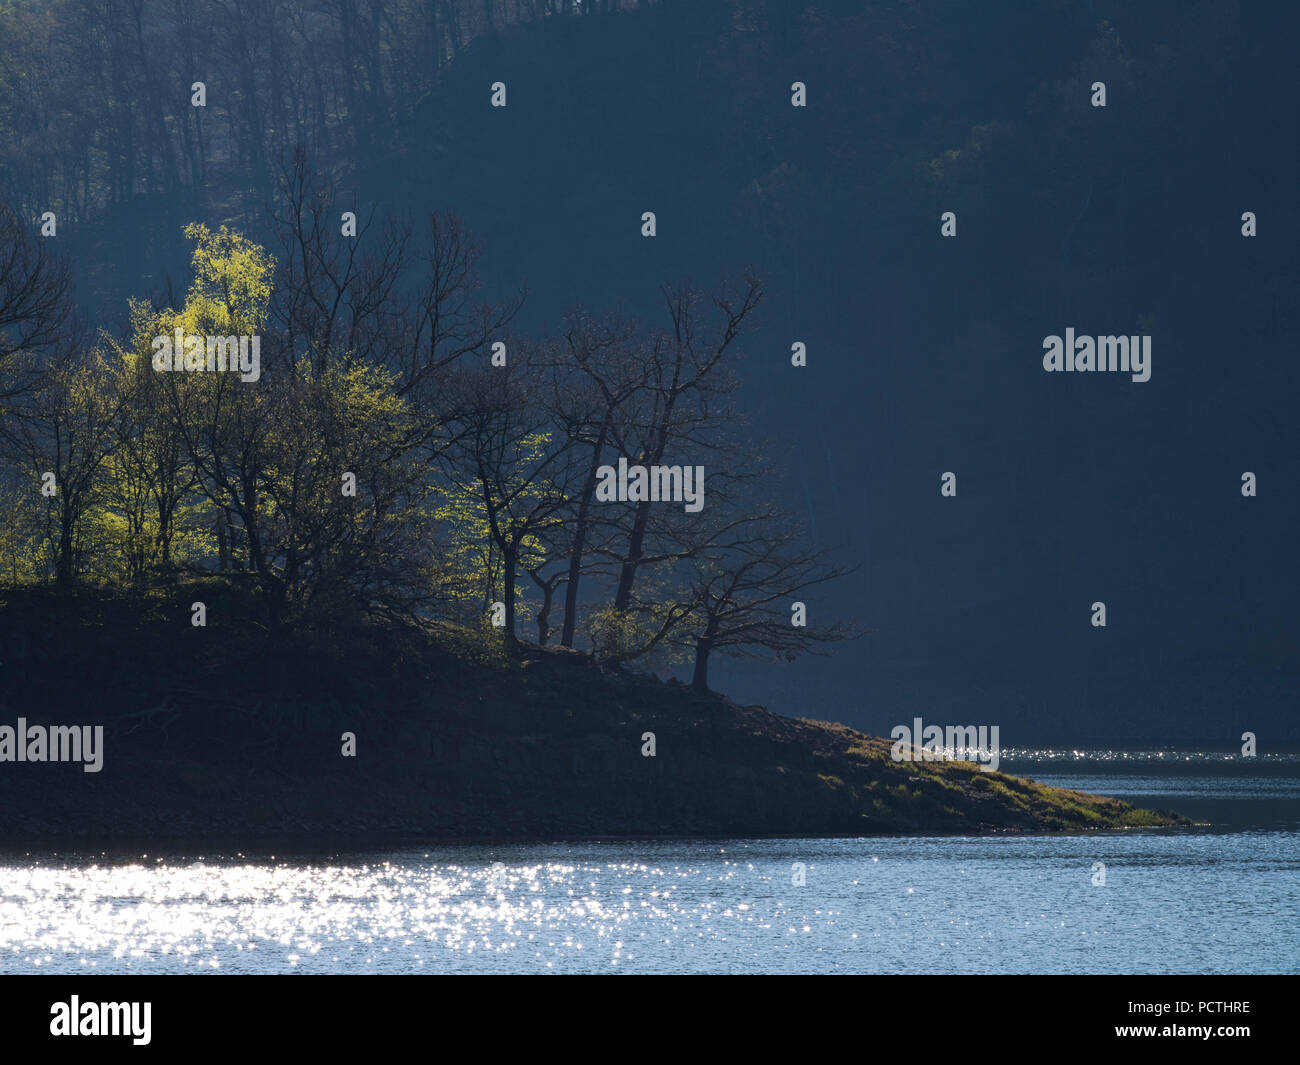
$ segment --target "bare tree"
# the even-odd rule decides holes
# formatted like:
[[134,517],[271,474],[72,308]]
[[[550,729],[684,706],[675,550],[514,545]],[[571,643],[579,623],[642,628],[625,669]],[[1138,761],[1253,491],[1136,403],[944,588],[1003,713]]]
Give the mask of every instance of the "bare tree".
[[563,647],[574,647],[581,580],[589,568],[588,555],[592,548],[606,549],[605,539],[595,542],[609,527],[594,498],[600,468],[611,455],[618,425],[631,398],[646,385],[646,364],[634,357],[633,326],[616,316],[599,321],[579,311],[570,314],[564,341],[552,358],[550,391],[551,417],[581,455],[582,479],[564,515],[564,552],[568,558],[561,640]]
[[450,446],[443,454],[443,467],[452,490],[479,500],[492,544],[500,556],[503,604],[505,610],[504,641],[508,654],[517,647],[516,615],[519,572],[539,568],[543,534],[559,523],[575,473],[571,441],[554,432],[543,406],[535,401],[541,382],[528,350],[519,350],[506,366],[483,365],[463,369],[457,376],[453,400],[455,429]]
[[400,329],[399,284],[408,262],[409,228],[390,221],[376,230],[373,211],[356,219],[356,236],[343,236],[336,190],[310,170],[304,150],[298,149],[281,166],[280,203],[274,217],[281,252],[273,319],[284,333],[287,349],[296,355],[307,354],[318,373],[334,362],[366,361],[386,365]]
[[433,391],[442,384],[444,372],[467,355],[485,355],[493,343],[506,341],[506,334],[526,298],[523,291],[496,303],[479,298],[479,264],[482,252],[457,216],[451,212],[430,215],[428,240],[423,253],[423,272],[405,328],[398,371],[399,393],[422,406],[434,402]]
[[[759,279],[750,271],[739,292],[726,285],[709,301],[715,313],[711,322],[701,313],[705,298],[686,284],[663,291],[672,328],[656,333],[640,350],[646,365],[646,384],[638,392],[628,420],[615,424],[616,444],[629,461],[648,467],[660,464],[671,451],[687,457],[715,453],[724,441],[724,428],[735,415],[724,399],[735,389],[735,380],[725,359],[736,354],[736,341],[763,297]],[[617,610],[628,610],[639,571],[653,561],[648,550],[655,504],[648,500],[634,503],[619,560],[619,575],[612,606]]]
[[811,590],[853,572],[853,568],[834,563],[826,553],[808,544],[787,515],[739,523],[730,535],[693,560],[690,584],[691,621],[677,637],[694,650],[693,686],[700,691],[708,691],[708,668],[715,653],[753,657],[768,656],[792,659],[800,653],[828,653],[821,646],[858,637],[864,632],[858,625],[841,621],[811,625],[796,616],[794,607]]
[[68,342],[71,319],[70,276],[66,265],[49,252],[46,240],[37,235],[35,227],[23,221],[7,204],[0,202],[0,401],[11,398],[30,386],[43,361]]

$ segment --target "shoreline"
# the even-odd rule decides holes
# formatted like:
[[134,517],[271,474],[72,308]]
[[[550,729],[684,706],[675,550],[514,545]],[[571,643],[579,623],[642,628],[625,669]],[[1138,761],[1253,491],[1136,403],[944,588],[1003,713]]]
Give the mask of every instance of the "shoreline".
[[1180,815],[1141,810],[1119,800],[1044,785],[969,762],[944,759],[894,760],[895,744],[836,723],[784,716],[671,680],[606,666],[579,652],[525,645],[516,659],[495,654],[490,635],[449,626],[367,623],[329,634],[287,629],[258,636],[232,604],[199,630],[169,615],[166,606],[85,593],[70,600],[32,592],[8,599],[0,613],[0,645],[11,648],[0,676],[0,721],[25,720],[30,729],[75,720],[104,730],[99,771],[42,761],[0,762],[0,838],[9,844],[129,840],[191,844],[217,839],[247,846],[264,839],[494,843],[591,840],[936,837],[1072,832],[1188,824]]

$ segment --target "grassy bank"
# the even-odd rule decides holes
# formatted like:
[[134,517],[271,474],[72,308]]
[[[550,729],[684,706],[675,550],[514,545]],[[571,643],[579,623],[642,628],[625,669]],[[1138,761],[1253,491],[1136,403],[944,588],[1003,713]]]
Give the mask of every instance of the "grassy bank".
[[[1136,809],[1115,800],[1056,789],[957,762],[901,763],[890,760],[890,743],[836,724],[792,719],[641,674],[608,669],[575,652],[527,648],[512,662],[493,651],[490,636],[448,626],[361,622],[315,630],[267,625],[254,602],[212,589],[178,588],[164,599],[138,600],[89,592],[61,596],[43,589],[0,592],[0,724],[104,725],[103,770],[86,774],[78,764],[0,762],[0,836],[15,842],[67,838],[193,839],[384,834],[426,839],[506,839],[671,836],[837,836],[1094,830],[1177,824],[1180,817]],[[198,597],[208,602],[208,626],[193,628],[188,605]],[[355,736],[355,757],[342,756],[346,732]],[[653,732],[655,756],[642,754]]]

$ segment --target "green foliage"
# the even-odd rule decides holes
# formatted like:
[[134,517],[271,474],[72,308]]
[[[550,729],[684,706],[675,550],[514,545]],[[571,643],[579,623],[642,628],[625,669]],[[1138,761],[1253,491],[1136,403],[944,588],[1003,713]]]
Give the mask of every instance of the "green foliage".
[[[266,324],[275,262],[261,248],[235,233],[191,224],[185,232],[194,242],[194,280],[179,310],[131,301],[127,339],[103,338],[104,352],[93,351],[78,362],[48,366],[32,401],[28,475],[37,479],[58,454],[58,492],[32,509],[29,485],[7,481],[0,488],[0,510],[12,515],[0,537],[4,579],[17,583],[55,577],[63,566],[73,576],[142,589],[183,572],[251,573],[287,613],[339,611],[349,602],[363,606],[421,567],[419,540],[431,523],[421,471],[407,454],[415,419],[389,371],[369,364],[334,364],[318,371],[306,355],[280,367],[273,388],[226,372],[154,372],[153,339],[181,329],[185,335],[256,335]],[[355,476],[356,495],[343,495],[343,473]]]
[[597,658],[622,660],[634,655],[644,644],[648,636],[644,623],[635,612],[622,610],[610,605],[592,611],[587,618],[587,632],[594,654]]
[[530,433],[506,444],[497,464],[504,477],[482,476],[470,469],[453,469],[446,479],[432,513],[446,541],[447,564],[436,588],[440,599],[450,604],[456,617],[470,624],[485,616],[492,603],[504,600],[504,574],[498,540],[517,544],[517,573],[515,587],[517,618],[522,621],[531,616],[526,599],[528,570],[541,565],[546,560],[546,547],[539,534],[546,525],[529,517],[536,506],[558,491],[552,484],[531,475],[543,462],[552,438],[547,433]]
[[34,508],[31,504],[32,495],[39,491],[39,481],[33,478],[10,482],[0,482],[0,581],[14,586],[52,577],[54,572],[53,542],[46,534],[43,508]]
[[624,610],[608,605],[595,609],[588,615],[586,629],[594,654],[597,658],[619,662],[635,661],[642,666],[655,669],[667,668],[690,660],[689,651],[682,645],[657,639],[665,627],[665,623],[678,616],[681,608],[671,598],[664,601],[643,597],[634,609]]
[[225,334],[257,334],[265,327],[271,295],[275,261],[265,250],[224,226],[214,233],[201,223],[191,223],[184,228],[185,236],[196,243],[191,259],[195,277],[188,294],[182,319],[175,323],[186,326],[186,332]]
[[[644,347],[618,326],[589,327],[568,357],[526,338],[513,345],[508,366],[479,357],[510,316],[468,306],[470,258],[454,226],[429,261],[433,274],[414,308],[387,299],[403,275],[404,235],[387,244],[389,259],[349,258],[341,281],[329,253],[289,242],[285,265],[236,231],[187,224],[193,277],[177,307],[130,299],[126,332],[32,369],[36,383],[19,421],[21,469],[0,470],[0,582],[96,583],[144,602],[204,581],[232,590],[271,627],[291,623],[323,640],[365,614],[427,620],[432,613],[462,623],[476,655],[516,660],[522,623],[545,616],[547,632],[588,638],[596,657],[659,669],[690,660],[692,637],[707,629],[714,651],[743,646],[756,630],[749,618],[702,616],[700,586],[723,580],[737,559],[721,541],[749,542],[727,518],[650,514],[648,500],[627,509],[590,505],[595,463],[646,435],[657,455],[733,424],[712,397],[730,393],[729,377],[713,370],[762,294],[752,274],[739,295],[723,289],[714,326],[694,325],[690,345],[656,333]],[[177,337],[211,339],[256,337],[259,374],[194,362]],[[743,591],[761,605],[776,594],[760,586],[784,561],[770,550]],[[678,322],[703,313],[703,295],[684,285],[669,296]],[[33,481],[52,468],[59,490],[32,506]],[[592,352],[608,362],[609,381],[593,374]],[[489,620],[496,602],[505,605],[505,632]],[[708,360],[696,360],[691,345],[716,349]],[[170,346],[170,366],[154,362]]]

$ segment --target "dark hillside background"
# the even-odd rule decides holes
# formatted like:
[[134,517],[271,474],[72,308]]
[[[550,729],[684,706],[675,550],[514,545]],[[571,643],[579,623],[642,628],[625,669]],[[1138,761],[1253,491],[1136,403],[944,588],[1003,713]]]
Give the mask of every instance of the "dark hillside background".
[[[279,156],[299,145],[339,183],[340,211],[421,214],[455,209],[482,243],[484,281],[491,294],[528,286],[521,325],[542,336],[575,304],[662,323],[662,284],[688,278],[706,286],[753,263],[767,284],[761,320],[746,342],[742,404],[789,465],[782,496],[856,573],[809,598],[809,610],[853,618],[874,632],[826,657],[771,664],[716,662],[713,687],[783,714],[837,720],[879,735],[910,720],[1000,723],[1003,744],[1237,744],[1249,728],[1263,751],[1300,743],[1296,397],[1300,221],[1296,198],[1300,8],[1291,3],[821,2],[757,0],[632,3],[82,2],[0,5],[0,193],[34,220],[53,209],[88,322],[121,324],[128,298],[184,290],[187,222],[227,223],[263,240]],[[1082,334],[1151,334],[1153,376],[1044,374],[1041,341],[1070,327]],[[188,93],[193,80],[206,82],[209,106],[197,117]],[[942,212],[957,212],[958,237],[940,238]],[[942,472],[958,474],[958,497],[940,498]],[[807,83],[808,107],[790,107],[791,82]],[[790,367],[792,342],[807,343],[808,367]],[[507,84],[508,107],[488,106],[494,81]],[[656,212],[658,236],[640,236],[641,212]],[[1241,237],[1242,212],[1256,212],[1259,236]],[[1107,603],[1107,628],[1089,624],[1093,601]],[[1106,82],[1107,107],[1090,107],[1092,82]],[[1240,495],[1245,470],[1258,475],[1258,498]]]

